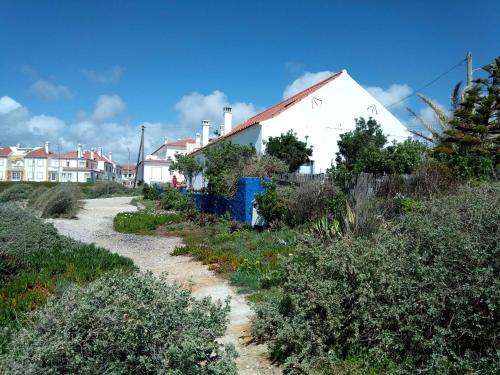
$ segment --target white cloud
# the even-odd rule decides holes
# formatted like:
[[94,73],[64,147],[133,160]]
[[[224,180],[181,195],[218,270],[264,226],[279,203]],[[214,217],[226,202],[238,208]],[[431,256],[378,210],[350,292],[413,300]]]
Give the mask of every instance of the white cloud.
[[126,106],[125,102],[121,98],[121,97],[115,94],[116,95],[103,95],[98,98],[94,112],[92,116],[94,120],[99,122],[109,120],[125,110]]
[[301,63],[294,61],[289,61],[285,63],[285,67],[288,72],[293,75],[297,75],[301,73],[304,69],[305,65],[302,63]]
[[181,128],[185,129],[188,133],[193,135],[197,132],[201,132],[201,120],[208,119],[211,123],[211,131],[218,129],[223,122],[223,107],[227,106],[232,107],[233,119],[233,126],[237,125],[253,115],[259,110],[253,103],[239,102],[230,102],[226,95],[222,91],[214,90],[210,95],[205,95],[195,92],[183,97],[176,103],[175,108],[178,113],[178,117]]
[[118,82],[121,78],[125,70],[125,69],[117,64],[110,69],[104,72],[97,72],[93,70],[83,69],[82,72],[87,78],[93,81],[100,83],[105,83]]
[[62,98],[69,98],[72,96],[71,92],[68,87],[61,85],[55,84],[51,82],[44,80],[37,80],[30,88],[30,92],[35,95],[42,99],[47,100],[54,100]]
[[41,137],[39,136],[51,137],[59,135],[61,131],[65,129],[65,122],[55,117],[42,115],[31,117],[26,123],[26,128],[31,134]]
[[7,96],[4,96],[0,98],[0,114],[6,114],[17,109],[21,107],[21,105],[13,99]]
[[328,71],[321,71],[316,73],[306,72],[296,79],[289,85],[285,89],[283,93],[283,100],[294,95],[319,82],[329,77],[334,74],[334,72]]
[[386,89],[379,87],[365,87],[366,90],[372,95],[382,104],[387,107],[387,106],[391,106],[389,109],[393,111],[397,111],[406,108],[407,104],[406,100],[402,100],[411,94],[412,90],[410,86],[406,84],[392,84]]

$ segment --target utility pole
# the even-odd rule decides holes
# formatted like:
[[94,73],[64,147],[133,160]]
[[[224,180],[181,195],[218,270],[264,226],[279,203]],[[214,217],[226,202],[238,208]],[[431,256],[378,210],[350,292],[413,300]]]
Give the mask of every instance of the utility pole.
[[140,144],[137,161],[136,167],[136,171],[134,181],[134,188],[136,187],[138,179],[139,172],[139,168],[141,160],[142,158],[142,162],[141,177],[138,182],[143,182],[144,180],[144,133],[145,127],[143,124],[141,127],[141,139]]
[[467,66],[467,87],[471,86],[472,84],[472,76],[473,72],[472,65],[472,53],[469,51],[466,56]]

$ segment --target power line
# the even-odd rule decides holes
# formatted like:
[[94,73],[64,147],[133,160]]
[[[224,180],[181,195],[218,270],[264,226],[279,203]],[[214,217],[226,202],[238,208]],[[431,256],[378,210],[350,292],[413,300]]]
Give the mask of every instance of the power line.
[[466,59],[462,59],[459,63],[456,64],[449,69],[432,80],[423,86],[413,91],[408,95],[401,99],[385,107],[389,108],[393,106],[402,102],[415,94],[420,91],[423,90],[431,85],[452,71],[456,68],[462,65]]

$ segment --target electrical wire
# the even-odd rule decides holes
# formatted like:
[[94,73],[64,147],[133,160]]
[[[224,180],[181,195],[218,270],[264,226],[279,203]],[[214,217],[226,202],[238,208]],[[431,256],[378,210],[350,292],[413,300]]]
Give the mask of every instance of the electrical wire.
[[418,92],[430,86],[449,73],[458,67],[462,65],[466,60],[467,59],[463,59],[458,63],[456,64],[449,69],[438,76],[423,86],[413,91],[408,95],[401,99],[385,107],[389,108],[404,101]]

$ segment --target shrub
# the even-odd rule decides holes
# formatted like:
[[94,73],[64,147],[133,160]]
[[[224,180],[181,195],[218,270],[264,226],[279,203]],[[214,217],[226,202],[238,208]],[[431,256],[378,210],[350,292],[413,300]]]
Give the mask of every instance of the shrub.
[[25,322],[25,313],[37,308],[45,303],[51,294],[63,285],[69,282],[83,283],[93,280],[107,272],[118,269],[131,272],[134,268],[131,260],[92,245],[85,245],[58,234],[52,224],[45,223],[27,210],[23,210],[13,204],[0,204],[0,279],[0,325],[4,329],[0,331],[0,353],[4,351],[5,345],[10,339],[11,335]]
[[272,181],[264,185],[264,193],[257,193],[255,196],[255,202],[259,215],[265,219],[267,223],[271,224],[275,224],[280,222],[284,219],[286,212],[286,202],[282,198],[278,196],[277,191],[277,187],[276,182]]
[[422,209],[411,210],[392,226],[379,232],[376,239],[348,238],[326,246],[317,242],[305,243],[297,254],[286,261],[284,275],[283,296],[276,301],[265,304],[258,309],[254,332],[258,337],[271,339],[271,350],[274,358],[285,361],[289,373],[310,373],[318,363],[367,355],[375,361],[398,364],[400,373],[475,373],[494,374],[498,372],[498,344],[500,296],[500,249],[498,245],[500,216],[500,183],[475,187],[465,187],[455,195],[438,198],[422,204]]
[[42,208],[41,212],[43,218],[49,218],[65,217],[70,218],[74,217],[79,207],[80,192],[77,186],[62,184],[54,188],[49,193],[42,195],[48,199],[43,203],[41,203]]
[[137,191],[127,187],[117,182],[109,181],[104,181],[102,182],[98,182],[91,184],[87,187],[82,187],[82,191],[86,198],[97,198],[109,196],[126,195],[124,196],[133,195]]
[[124,212],[116,215],[113,221],[113,227],[115,231],[125,233],[133,233],[146,234],[150,233],[165,223],[173,223],[181,221],[182,217],[178,214],[161,214],[142,211],[137,212]]
[[259,158],[257,157],[251,159],[243,166],[242,177],[253,177],[270,178],[276,175],[283,174],[288,172],[288,166],[285,162],[278,158],[270,155],[265,154]]
[[164,192],[159,195],[159,202],[158,204],[161,209],[168,210],[185,210],[193,206],[192,199],[188,196],[181,193],[175,188],[166,188]]
[[143,186],[143,197],[144,199],[153,200],[158,200],[161,192],[159,186],[155,184],[156,185],[149,186],[146,182]]
[[297,171],[302,165],[309,162],[313,152],[312,146],[308,147],[306,142],[301,141],[297,138],[297,134],[290,130],[286,134],[282,134],[278,137],[269,137],[266,146],[266,153],[283,161],[288,166],[288,171],[292,173]]
[[21,331],[9,346],[9,351],[2,360],[3,374],[74,373],[161,373],[167,371],[173,374],[237,374],[234,362],[234,350],[217,343],[216,339],[224,334],[229,306],[212,303],[210,299],[196,300],[185,290],[169,284],[163,279],[158,279],[149,274],[137,274],[126,277],[109,277],[96,281],[86,288],[74,287],[64,293],[59,300],[53,301],[44,309],[34,314],[32,324]]
[[245,145],[233,144],[230,142],[222,142],[211,145],[206,149],[205,154],[206,158],[204,176],[208,181],[207,190],[209,194],[227,197],[232,197],[236,190],[238,180],[242,175],[243,166],[256,156],[256,152],[254,146],[250,145]]
[[0,202],[18,201],[23,200],[28,198],[32,190],[32,186],[28,184],[21,183],[17,183],[12,185],[4,191],[0,193]]

